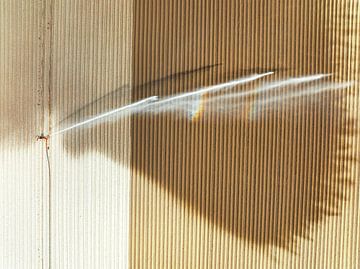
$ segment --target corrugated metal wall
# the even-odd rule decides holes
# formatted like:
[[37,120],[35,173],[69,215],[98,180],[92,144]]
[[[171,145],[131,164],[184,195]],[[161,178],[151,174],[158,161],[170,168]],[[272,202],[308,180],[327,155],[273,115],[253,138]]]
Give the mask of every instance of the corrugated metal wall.
[[42,15],[44,8],[43,2],[31,3],[27,1],[0,1],[0,116],[1,120],[0,129],[0,268],[42,268],[43,247],[46,243],[42,231],[47,222],[43,212],[44,201],[43,176],[43,160],[44,146],[36,142],[36,136],[43,130],[43,108],[44,46],[43,20]]
[[208,113],[193,121],[170,114],[134,116],[130,119],[112,119],[101,124],[50,138],[50,178],[46,160],[44,142],[36,140],[36,135],[57,130],[101,112],[150,95],[162,96],[222,82],[256,72],[275,71],[274,75],[264,80],[318,73],[333,73],[332,81],[359,80],[360,42],[360,4],[358,0],[287,1],[201,0],[197,1],[141,0],[74,1],[68,0],[34,1],[0,0],[0,140],[0,268],[112,268],[252,268],[279,267],[358,268],[360,263],[359,122],[359,90],[358,81],[351,89],[298,100],[290,105],[285,103],[271,109],[249,105],[236,115]]
[[[128,227],[130,168],[130,119],[106,121],[102,124],[79,129],[51,138],[51,262],[52,268],[112,268],[127,267],[128,255]],[[61,1],[53,1],[51,49],[51,128],[55,131],[84,119],[130,102],[130,96],[132,44],[132,2],[127,0],[113,1]]]
[[[169,114],[134,117],[132,135],[132,173],[131,243],[130,262],[132,268],[264,268],[268,267],[299,268],[357,268],[359,263],[359,141],[356,128],[359,122],[359,85],[344,92],[334,92],[315,97],[301,98],[291,105],[281,104],[269,110],[249,105],[239,114],[205,114],[196,122]],[[165,0],[149,1],[135,0],[133,78],[135,87],[133,91],[134,100],[151,95],[161,96],[222,82],[256,72],[276,71],[270,79],[318,73],[333,73],[333,81],[359,80],[359,60],[360,10],[358,1],[247,1],[227,0],[171,1]]]
[[35,139],[37,135],[54,131],[93,115],[121,105],[130,101],[132,42],[132,1],[69,1],[65,0],[33,1],[0,1],[0,29],[1,103],[0,208],[1,212],[0,245],[0,268],[71,268],[126,268],[128,260],[128,245],[130,158],[130,119],[113,121],[50,138],[50,179],[48,175],[44,143]]

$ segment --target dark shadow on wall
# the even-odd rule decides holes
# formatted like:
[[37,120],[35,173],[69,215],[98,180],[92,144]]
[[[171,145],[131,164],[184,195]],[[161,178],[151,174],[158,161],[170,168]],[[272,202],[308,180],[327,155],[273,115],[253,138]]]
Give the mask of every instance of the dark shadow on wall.
[[251,118],[246,112],[224,116],[220,114],[204,116],[199,122],[192,122],[187,119],[168,115],[154,116],[141,116],[133,118],[132,147],[132,164],[134,169],[170,192],[197,213],[236,236],[246,239],[253,243],[274,245],[292,250],[297,238],[311,238],[311,229],[328,216],[339,215],[348,188],[353,183],[348,168],[352,164],[354,155],[350,157],[351,145],[344,143],[346,137],[351,138],[356,134],[354,126],[355,121],[346,118],[346,111],[339,107],[341,96],[335,94],[330,98],[326,96],[318,96],[315,102],[309,101],[312,97],[299,99],[296,104],[279,106],[274,110],[266,110]]
[[[345,110],[339,106],[343,97],[343,93],[334,93],[315,97],[304,97],[291,104],[285,104],[250,116],[250,108],[230,114],[205,114],[198,121],[192,121],[185,117],[180,117],[173,114],[147,115],[134,116],[132,120],[132,168],[147,178],[133,178],[132,181],[150,180],[168,191],[175,197],[180,200],[194,213],[202,216],[236,236],[257,244],[276,245],[292,251],[296,245],[297,238],[311,238],[311,232],[315,225],[330,216],[335,216],[341,214],[341,205],[346,198],[345,194],[354,182],[348,169],[356,159],[350,155],[351,149],[350,139],[356,135],[355,120],[348,118]],[[84,129],[64,135],[66,149],[71,153],[91,151],[97,151],[117,161],[120,150],[115,140],[105,145],[94,142],[91,138],[91,129]],[[121,139],[116,123],[102,123],[101,130],[106,131],[107,137]],[[156,92],[151,93],[151,82],[136,89],[142,92],[161,95],[162,87],[166,91],[169,80],[156,85]]]
[[[141,185],[142,180],[151,180],[185,203],[192,211],[236,236],[257,244],[274,245],[293,250],[297,238],[311,238],[311,229],[328,216],[340,214],[340,207],[353,179],[347,169],[353,164],[354,156],[350,156],[351,144],[346,144],[356,135],[355,120],[348,118],[348,112],[341,106],[343,93],[332,93],[312,99],[301,98],[292,106],[278,106],[276,110],[267,110],[253,118],[247,115],[250,107],[235,115],[210,115],[195,122],[169,115],[134,117],[132,121],[132,165],[138,176],[133,179],[133,188]],[[134,100],[144,97],[144,91],[151,95],[167,95],[206,85],[216,84],[256,72],[273,71],[277,72],[271,79],[310,74],[332,73],[335,78],[340,69],[335,44],[336,36],[332,19],[325,11],[333,7],[325,1],[232,1],[175,1],[159,0],[154,4],[141,0],[136,0],[135,7],[133,80],[135,85],[175,72],[213,63],[224,63],[217,68],[181,80],[164,82],[162,87],[150,87],[146,90],[133,92]],[[132,220],[135,226],[138,220],[135,215]]]
[[[347,198],[345,194],[354,182],[348,170],[357,156],[351,156],[353,138],[357,136],[356,119],[350,119],[345,108],[341,106],[344,95],[340,92],[318,96],[313,103],[309,98],[301,98],[291,106],[279,106],[274,110],[268,110],[252,118],[242,111],[235,116],[218,114],[211,116],[204,116],[195,122],[169,114],[134,116],[131,121],[132,169],[145,177],[133,177],[133,194],[135,186],[145,180],[150,180],[184,203],[194,214],[198,214],[235,236],[256,244],[273,245],[294,251],[297,240],[311,237],[311,232],[319,222],[324,221],[327,217],[341,214],[341,205]],[[149,2],[137,0],[135,4],[135,23],[133,75],[133,101],[152,95],[164,96],[206,85],[219,83],[255,72],[277,70],[276,77],[300,76],[305,74],[332,73],[336,76],[336,70],[332,40],[324,13],[318,16],[317,8],[326,8],[326,3],[322,1],[316,9],[310,1],[294,4],[277,5],[277,1],[269,1],[264,7],[256,1],[202,1],[186,4],[181,1],[160,1],[155,7]],[[91,128],[64,134],[65,149],[71,153],[96,151],[118,161],[117,139],[121,139],[115,123],[108,122],[103,124],[102,129],[112,140],[104,144],[91,140]],[[180,11],[183,5],[187,6],[188,15]],[[136,218],[131,220],[135,225],[139,225]],[[199,71],[198,66],[210,67]],[[211,67],[214,62],[222,65]],[[175,75],[184,72],[184,76]],[[262,21],[256,21],[261,16]]]

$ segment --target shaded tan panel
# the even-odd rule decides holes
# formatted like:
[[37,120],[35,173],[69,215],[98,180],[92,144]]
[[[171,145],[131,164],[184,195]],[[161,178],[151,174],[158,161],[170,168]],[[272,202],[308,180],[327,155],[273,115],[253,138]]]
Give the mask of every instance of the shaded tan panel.
[[[260,107],[254,116],[254,104],[237,115],[205,114],[197,122],[167,114],[132,117],[132,191],[130,264],[132,268],[249,268],[282,267],[357,268],[359,261],[359,140],[357,128],[359,121],[359,85],[345,91],[328,93],[315,98],[301,98],[291,105],[279,105],[270,110]],[[332,81],[359,80],[359,1],[167,1],[163,0],[149,1],[136,0],[134,25],[133,100],[152,95],[167,95],[199,87],[218,83],[256,72],[276,71],[271,79],[318,73],[333,73]]]
[[[128,119],[118,120],[112,119],[104,123],[83,127],[51,138],[51,205],[51,267],[56,268],[126,268],[128,260],[128,228],[129,194],[130,128]],[[85,1],[55,0],[53,6],[51,49],[51,131],[56,131],[97,114],[130,102],[132,25],[132,1]]]
[[45,192],[43,185],[46,180],[45,167],[44,145],[36,141],[36,136],[43,132],[43,111],[45,106],[44,97],[44,78],[46,68],[44,64],[45,50],[45,19],[43,15],[46,7],[44,1],[36,1],[6,0],[0,2],[0,116],[1,120],[0,129],[0,244],[0,268],[40,268],[46,264],[47,258],[46,217],[46,199],[43,199]]

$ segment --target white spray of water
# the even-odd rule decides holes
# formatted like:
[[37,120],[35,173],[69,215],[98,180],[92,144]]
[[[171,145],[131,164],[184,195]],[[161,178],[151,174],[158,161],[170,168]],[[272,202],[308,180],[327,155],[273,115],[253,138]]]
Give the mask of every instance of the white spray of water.
[[[202,101],[201,96],[206,93],[213,93],[242,84],[253,81],[273,73],[273,72],[263,73],[219,84],[189,92],[172,96],[165,97],[159,100],[158,96],[153,96],[125,106],[101,114],[51,134],[52,136],[57,135],[90,123],[108,118],[113,115],[120,116],[135,114],[168,112],[181,110],[182,111],[193,113],[193,111],[198,109]],[[255,95],[262,95],[264,99],[256,101],[257,106],[269,108],[273,103],[285,101],[289,99],[298,98],[304,96],[319,94],[326,91],[337,90],[350,87],[353,83],[320,83],[315,86],[290,92],[279,91],[279,89],[293,85],[298,85],[311,82],[330,76],[329,74],[320,74],[316,75],[295,78],[290,78],[263,85],[255,89],[241,92],[228,94],[226,92],[219,96],[209,96],[205,103],[219,102],[230,99],[236,102],[219,108],[215,107],[207,106],[210,111],[221,112],[230,112],[235,110],[240,106],[249,102],[246,98]],[[275,96],[267,97],[263,94],[275,90],[279,93]]]
[[253,106],[255,112],[258,113],[274,109],[274,105],[278,103],[285,103],[297,98],[306,97],[322,94],[327,92],[341,90],[352,86],[354,82],[345,82],[343,83],[324,83],[298,91],[276,95],[275,96],[260,100],[246,101],[236,102],[231,105],[227,105],[226,112],[234,113],[233,112],[244,105],[249,104]]
[[317,75],[306,76],[295,78],[290,78],[278,81],[273,82],[248,91],[235,93],[224,95],[219,96],[217,97],[211,98],[206,102],[216,102],[224,100],[224,98],[228,99],[241,98],[264,93],[275,90],[278,90],[284,87],[302,84],[311,82],[325,78],[331,76],[331,74],[319,74]]
[[[213,86],[202,88],[198,90],[186,93],[165,98],[159,101],[157,96],[153,96],[148,98],[143,99],[139,101],[110,111],[96,116],[71,126],[50,134],[52,136],[60,134],[68,131],[106,118],[112,116],[116,114],[126,113],[126,115],[130,114],[140,113],[144,112],[151,111],[151,107],[160,107],[178,100],[193,96],[200,95],[205,93],[214,92],[228,88],[234,87],[234,86],[247,83],[269,75],[273,74],[273,72],[268,72],[266,73],[253,75],[248,77],[242,78],[224,83],[218,84]],[[155,106],[151,106],[152,103]]]
[[302,97],[318,95],[318,94],[322,94],[326,92],[341,90],[352,86],[354,82],[346,82],[342,83],[327,83],[312,87],[309,88],[305,90],[293,92],[282,95],[275,96],[256,103],[259,107],[270,109],[273,104],[281,102],[285,102],[291,99],[294,99]]
[[[239,101],[239,99],[243,99],[250,96],[264,94],[271,91],[278,91],[285,87],[313,82],[330,76],[332,74],[318,74],[299,77],[289,78],[269,83],[253,89],[245,91],[233,93],[226,93],[215,96],[208,96],[202,105],[207,105],[221,102],[229,99]],[[146,107],[146,110],[140,111],[139,112],[153,113],[174,112],[187,112],[189,117],[192,118],[196,113],[202,101],[201,97],[203,94],[203,90],[198,90],[190,93],[178,95],[170,98],[165,98]],[[229,110],[228,104],[224,106],[219,108],[218,107],[216,112],[220,112]],[[212,110],[211,105],[208,110]]]
[[181,110],[189,111],[194,110],[200,105],[200,97],[204,94],[209,93],[213,93],[218,92],[225,89],[229,89],[233,87],[253,81],[269,75],[273,74],[273,72],[269,72],[261,74],[257,74],[227,82],[203,88],[193,91],[181,94],[166,97],[158,101],[147,106],[137,108],[137,111],[132,111],[135,113],[154,113],[156,114],[166,112]]
[[165,98],[156,103],[156,105],[159,105],[171,103],[175,101],[199,95],[202,95],[206,93],[217,92],[217,91],[233,87],[238,85],[247,83],[253,81],[272,74],[275,72],[266,72],[268,73],[258,74],[254,75],[240,79],[235,80],[224,83],[218,84],[213,86],[207,87],[194,91]]
[[136,108],[137,107],[145,105],[158,100],[158,96],[152,96],[147,98],[146,98],[134,103],[115,109],[105,113],[99,115],[71,126],[51,134],[49,135],[52,136],[57,135],[68,131],[79,127],[105,118],[121,112],[125,112]]

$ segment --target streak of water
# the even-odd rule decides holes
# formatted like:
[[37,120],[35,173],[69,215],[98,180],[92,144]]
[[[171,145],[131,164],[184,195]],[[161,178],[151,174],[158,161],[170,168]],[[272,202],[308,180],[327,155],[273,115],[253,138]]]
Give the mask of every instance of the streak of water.
[[151,103],[155,104],[155,101],[157,101],[155,107],[159,107],[170,104],[177,100],[179,100],[193,96],[200,95],[206,93],[219,91],[224,89],[233,87],[237,85],[244,84],[258,79],[270,75],[274,72],[268,72],[261,74],[257,74],[243,78],[203,88],[193,91],[186,93],[168,97],[164,98],[158,102],[158,96],[154,96],[147,98],[143,99],[139,101],[98,115],[86,120],[50,134],[52,136],[60,134],[79,127],[104,119],[117,114],[126,115],[151,111]]
[[301,85],[316,81],[331,76],[331,74],[315,74],[317,75],[312,75],[285,79],[268,83],[260,86],[256,88],[240,92],[230,93],[226,93],[214,96],[208,96],[205,101],[200,100],[203,93],[202,91],[195,91],[187,94],[183,94],[168,98],[164,98],[158,102],[153,103],[148,106],[141,112],[154,113],[159,113],[175,111],[186,111],[191,118],[195,115],[197,115],[202,106],[207,105],[208,109],[211,109],[212,105],[217,104],[219,105],[217,112],[225,111],[230,109],[229,105],[222,102],[230,99],[236,102],[242,101],[246,98],[251,96],[264,94],[268,92],[277,92],[284,89],[286,87]]
[[306,76],[295,78],[290,78],[273,82],[266,84],[254,89],[242,92],[239,92],[226,95],[227,96],[223,95],[209,99],[209,102],[220,101],[224,99],[225,98],[229,99],[236,98],[241,98],[264,93],[271,91],[278,90],[282,89],[280,88],[307,83],[312,82],[317,80],[331,76],[330,74],[319,74],[317,75]]
[[[284,94],[278,95],[268,98],[264,98],[263,100],[253,102],[256,106],[256,112],[258,113],[262,111],[273,109],[274,105],[278,103],[284,103],[288,102],[292,99],[295,99],[303,97],[313,97],[311,96],[322,94],[326,92],[342,90],[352,86],[354,82],[345,82],[341,83],[327,83],[314,86],[301,91],[296,91]],[[229,111],[231,111],[235,108],[240,106],[246,102],[242,102],[229,107]]]
[[60,134],[79,127],[105,118],[118,113],[129,111],[136,108],[136,107],[143,106],[150,103],[155,101],[158,100],[158,96],[153,96],[146,98],[134,103],[118,108],[102,114],[96,116],[66,128],[53,133],[48,136],[52,136]]
[[[330,75],[327,74],[321,74],[281,80],[266,84],[250,90],[235,93],[221,92],[221,95],[209,95],[204,102],[202,99],[203,94],[215,93],[238,85],[247,83],[271,74],[272,72],[254,75],[247,77],[199,89],[185,93],[171,96],[167,96],[159,100],[158,96],[152,96],[139,101],[110,111],[96,116],[58,131],[51,134],[51,136],[57,135],[82,126],[95,122],[101,122],[113,116],[127,116],[133,114],[153,114],[176,111],[181,111],[189,113],[191,117],[197,114],[197,111],[206,104],[206,108],[210,111],[217,112],[234,112],[237,108],[245,104],[252,103],[261,109],[270,109],[272,105],[278,102],[285,102],[290,99],[299,98],[305,96],[310,96],[322,93],[328,91],[343,89],[352,86],[351,82],[340,83],[326,82],[322,82],[305,87],[297,88],[288,88],[291,86],[301,85],[322,79]],[[249,100],[249,96],[256,96],[257,100]],[[277,94],[270,96],[265,95],[271,91]],[[228,100],[232,100],[232,104],[223,104]],[[216,103],[217,106],[208,105]]]

